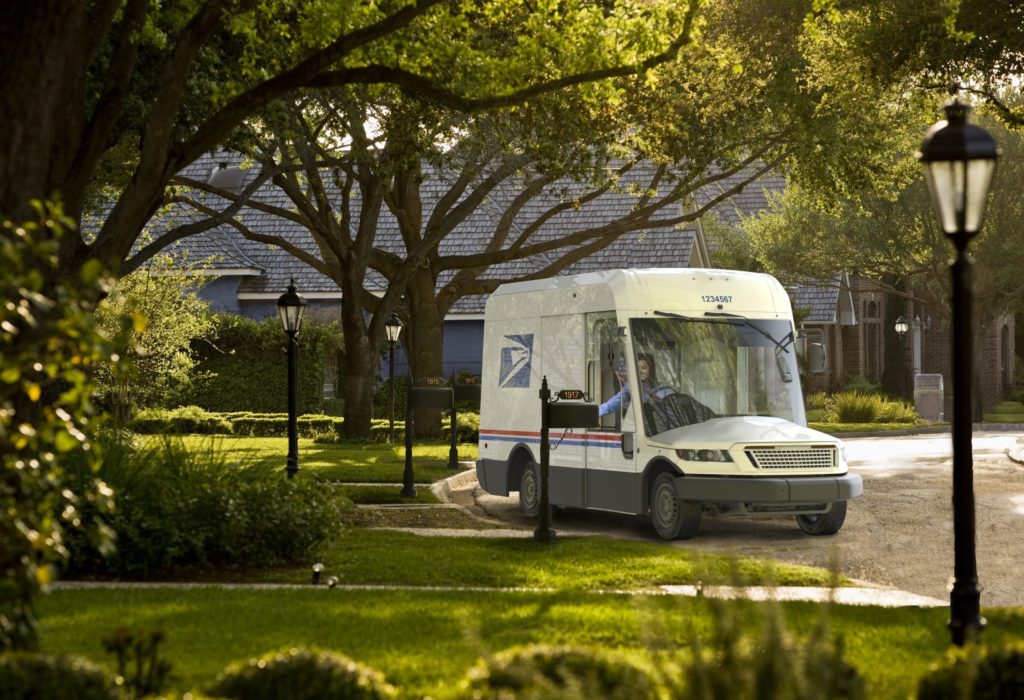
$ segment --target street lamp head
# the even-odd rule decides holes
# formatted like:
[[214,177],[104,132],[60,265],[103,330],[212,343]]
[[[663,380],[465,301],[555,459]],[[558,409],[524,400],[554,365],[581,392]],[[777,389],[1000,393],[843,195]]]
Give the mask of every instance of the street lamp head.
[[307,301],[304,297],[298,294],[294,285],[294,279],[292,279],[287,291],[279,297],[277,304],[284,331],[290,335],[296,335],[299,331],[301,322]]
[[894,329],[897,334],[901,337],[907,333],[909,329],[909,324],[901,315],[896,320],[894,325]]
[[388,342],[392,344],[397,343],[402,327],[402,323],[396,314],[392,313],[385,326]]
[[999,151],[995,141],[983,128],[966,123],[970,106],[955,100],[945,107],[946,119],[936,123],[927,132],[921,149],[916,155],[924,167],[930,196],[941,226],[946,235],[973,235],[981,228],[990,185]]

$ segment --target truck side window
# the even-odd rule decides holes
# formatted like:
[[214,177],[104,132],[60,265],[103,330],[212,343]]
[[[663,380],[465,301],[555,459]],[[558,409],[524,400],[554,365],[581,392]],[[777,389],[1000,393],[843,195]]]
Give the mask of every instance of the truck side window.
[[[614,370],[617,362],[623,359],[623,349],[621,340],[618,335],[618,326],[615,312],[598,312],[588,314],[586,319],[587,331],[587,347],[588,387],[593,401],[599,404],[605,403],[617,393],[621,386]],[[616,411],[601,417],[600,424],[602,428],[614,430],[619,428],[621,411]]]

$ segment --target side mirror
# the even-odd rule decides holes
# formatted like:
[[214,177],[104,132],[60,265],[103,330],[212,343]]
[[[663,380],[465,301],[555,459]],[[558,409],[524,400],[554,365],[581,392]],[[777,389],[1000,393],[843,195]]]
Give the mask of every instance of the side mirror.
[[808,356],[808,368],[811,373],[818,374],[823,373],[826,368],[827,356],[825,346],[821,343],[808,343],[807,348]]

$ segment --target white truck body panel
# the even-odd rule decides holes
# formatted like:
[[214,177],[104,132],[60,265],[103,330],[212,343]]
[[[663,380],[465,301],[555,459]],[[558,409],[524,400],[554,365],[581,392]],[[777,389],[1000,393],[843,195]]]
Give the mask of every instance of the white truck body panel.
[[[769,275],[721,270],[650,269],[608,271],[503,285],[488,300],[485,315],[478,478],[486,491],[502,495],[517,491],[524,471],[539,461],[541,406],[539,391],[544,376],[553,394],[564,389],[583,389],[594,403],[608,403],[622,386],[641,387],[641,402],[627,395],[615,413],[603,416],[601,428],[551,430],[551,504],[641,514],[649,511],[652,479],[667,470],[676,476],[680,499],[699,501],[706,512],[733,515],[828,512],[833,503],[858,496],[862,489],[859,477],[849,475],[841,443],[833,437],[807,428],[796,362],[792,311],[784,288]],[[656,366],[662,386],[651,384]]]

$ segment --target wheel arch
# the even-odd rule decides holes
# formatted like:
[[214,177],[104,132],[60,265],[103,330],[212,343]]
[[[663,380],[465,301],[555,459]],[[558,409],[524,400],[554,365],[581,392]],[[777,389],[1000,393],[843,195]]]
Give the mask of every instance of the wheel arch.
[[669,473],[679,477],[685,475],[679,467],[663,457],[658,456],[652,459],[646,466],[643,473],[641,483],[641,513],[646,513],[650,511],[650,494],[652,486],[657,478],[664,473]]
[[519,443],[511,449],[508,459],[508,492],[518,491],[524,469],[526,465],[532,462],[536,462],[531,449],[525,443]]

